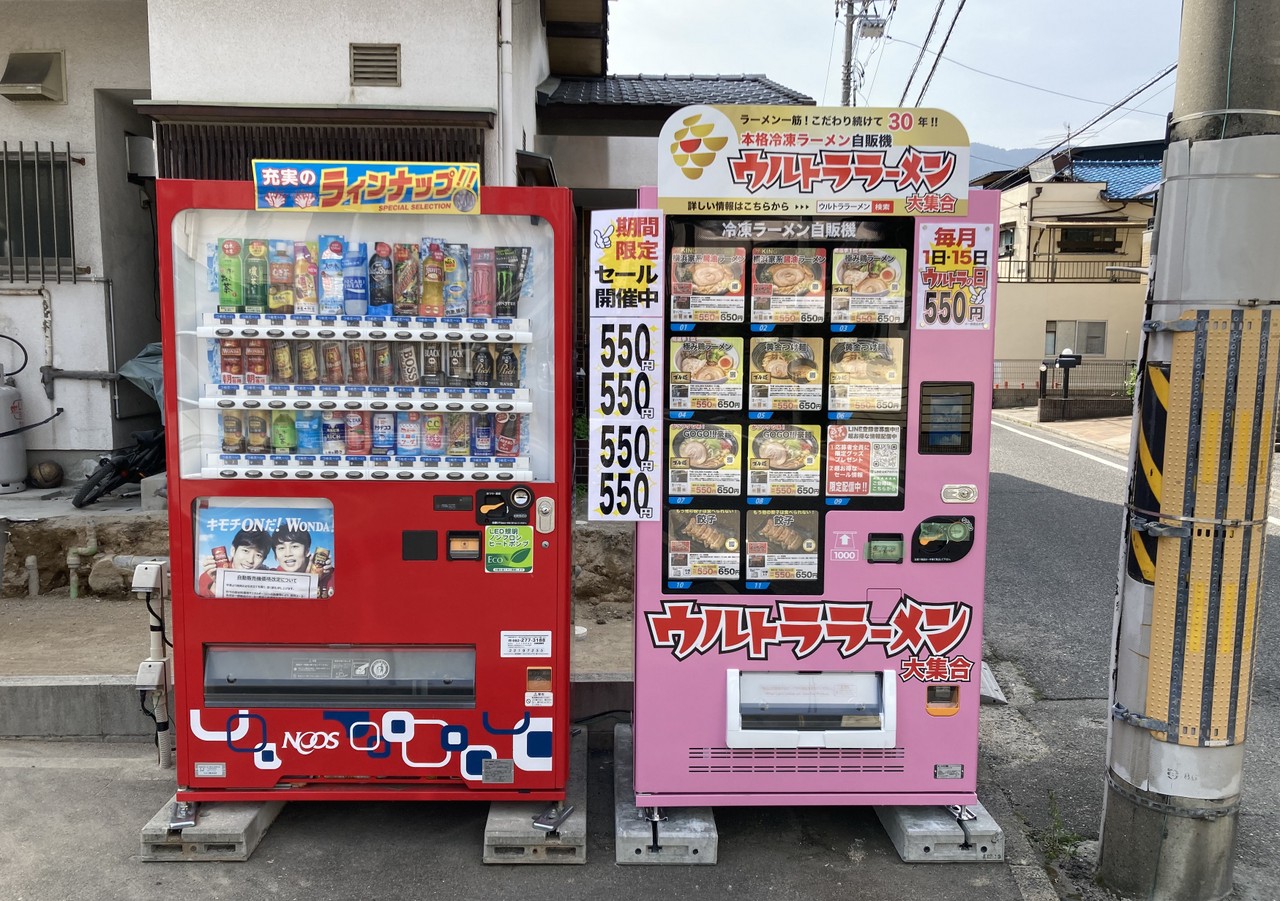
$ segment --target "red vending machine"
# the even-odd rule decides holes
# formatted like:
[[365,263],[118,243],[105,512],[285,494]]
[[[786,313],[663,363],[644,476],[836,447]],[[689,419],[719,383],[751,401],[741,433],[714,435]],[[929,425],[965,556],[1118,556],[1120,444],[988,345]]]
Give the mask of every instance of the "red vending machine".
[[255,182],[160,181],[158,188],[165,352],[179,801],[340,799],[559,800],[565,795],[568,753],[571,497],[571,324],[572,204],[567,189],[481,188],[476,165],[255,161]]

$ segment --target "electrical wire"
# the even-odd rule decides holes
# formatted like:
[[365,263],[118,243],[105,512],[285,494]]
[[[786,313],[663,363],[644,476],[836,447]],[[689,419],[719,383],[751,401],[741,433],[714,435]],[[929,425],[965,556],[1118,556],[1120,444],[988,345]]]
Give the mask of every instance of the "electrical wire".
[[916,60],[912,68],[897,105],[901,106],[905,103],[905,99],[915,75],[924,56],[925,50],[933,34],[942,10],[946,0],[938,0],[930,25]]
[[24,370],[29,360],[27,352],[23,344],[16,339],[6,335],[0,334],[0,338],[7,340],[16,345],[22,354],[22,363],[17,369],[5,374],[11,376],[16,375]]
[[824,87],[822,99],[822,105],[825,106],[827,93],[830,82],[832,63],[834,56],[834,46],[839,25],[839,7],[841,0],[836,0],[836,7],[837,13],[833,25],[831,42],[828,55],[828,66],[824,82]]
[[[964,69],[998,80],[1048,94],[1100,106],[1107,106],[1108,102],[1089,99],[1046,88],[983,70],[961,62],[951,57],[942,57],[946,62]],[[888,40],[919,49],[924,49],[919,45],[904,39],[888,36]],[[1144,114],[1164,119],[1166,115],[1136,108],[1129,108],[1128,112],[1140,112]]]
[[967,0],[960,0],[947,32],[935,56],[933,64],[922,88],[916,99],[914,106],[919,107],[930,85],[938,66],[939,62],[953,32],[959,17]]
[[[1122,108],[1127,103],[1157,83],[1177,68],[1177,63],[1175,62],[1103,112],[1082,127],[1077,134],[1084,132],[1113,113]],[[999,190],[1006,186],[1013,176],[1025,171],[1034,164],[1050,156],[1063,146],[1067,141],[1060,141],[1051,148],[1017,169],[1012,170],[1007,174],[989,186],[990,189]]]

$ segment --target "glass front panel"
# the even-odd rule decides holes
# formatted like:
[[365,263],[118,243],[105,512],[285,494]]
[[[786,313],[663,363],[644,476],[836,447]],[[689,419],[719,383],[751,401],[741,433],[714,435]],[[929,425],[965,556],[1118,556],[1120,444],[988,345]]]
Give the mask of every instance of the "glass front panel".
[[186,210],[173,219],[175,325],[178,333],[177,378],[181,473],[185,478],[551,480],[553,469],[553,234],[548,222],[532,217]]

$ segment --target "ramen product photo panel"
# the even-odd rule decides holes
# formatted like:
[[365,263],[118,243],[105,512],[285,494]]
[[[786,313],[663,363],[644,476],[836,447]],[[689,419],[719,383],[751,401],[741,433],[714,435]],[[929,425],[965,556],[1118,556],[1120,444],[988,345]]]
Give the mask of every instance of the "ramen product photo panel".
[[755,247],[752,256],[751,321],[757,323],[813,324],[825,321],[827,250],[819,247],[785,248]]
[[759,510],[753,509],[746,512],[747,548],[747,579],[762,581],[814,581],[818,579],[820,516],[818,511],[793,510],[789,511]]
[[893,248],[837,248],[832,251],[831,323],[901,323],[906,321],[906,250]]
[[786,411],[817,412],[821,409],[823,394],[823,342],[821,338],[783,338],[750,338],[749,373],[749,409],[755,411]]
[[904,343],[902,338],[837,338],[830,341],[828,398],[829,410],[836,412],[853,411],[900,410],[903,403],[903,379]]
[[671,510],[667,520],[667,550],[668,578],[700,580],[712,579],[735,580],[741,578],[741,511],[726,509],[705,510]]
[[743,382],[743,339],[735,337],[696,337],[680,336],[671,339],[668,369],[669,408],[674,411],[691,410],[741,410],[743,406],[742,394]]
[[741,492],[741,427],[735,424],[719,425],[690,422],[669,425],[668,494],[675,496],[738,496]]
[[821,427],[816,425],[752,424],[748,426],[747,451],[748,495],[755,497],[816,497],[820,494],[822,461],[821,444]]
[[670,286],[670,321],[677,323],[742,323],[745,317],[745,273],[746,249],[742,247],[722,248],[692,246],[673,248],[671,255]]

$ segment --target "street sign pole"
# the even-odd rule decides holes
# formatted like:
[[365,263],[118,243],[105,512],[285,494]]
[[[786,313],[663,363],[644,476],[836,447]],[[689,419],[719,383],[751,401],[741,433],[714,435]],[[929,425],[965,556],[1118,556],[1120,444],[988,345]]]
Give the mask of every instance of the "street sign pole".
[[1271,0],[1184,0],[1177,88],[1158,208],[1131,457],[1131,477],[1116,608],[1106,783],[1098,877],[1104,885],[1142,898],[1196,901],[1223,898],[1231,892],[1248,711],[1255,658],[1269,487],[1276,423],[1277,363],[1280,359],[1279,261],[1269,246],[1280,194],[1280,112],[1275,109],[1280,79],[1272,48],[1280,32],[1280,11]]

